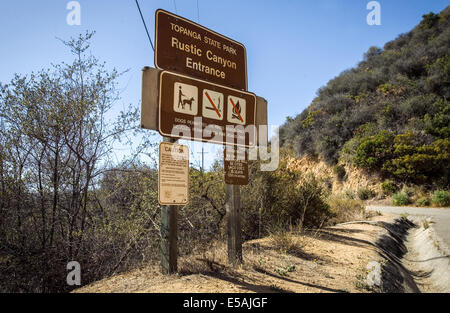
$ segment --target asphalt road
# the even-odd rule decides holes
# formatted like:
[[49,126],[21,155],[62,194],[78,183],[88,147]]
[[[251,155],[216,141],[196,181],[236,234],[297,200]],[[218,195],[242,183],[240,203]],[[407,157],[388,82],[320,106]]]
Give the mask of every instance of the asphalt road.
[[445,243],[450,248],[450,208],[434,208],[412,207],[398,207],[386,206],[370,205],[366,207],[367,209],[387,213],[399,214],[406,213],[409,215],[413,215],[431,217],[434,222],[433,227],[438,235]]

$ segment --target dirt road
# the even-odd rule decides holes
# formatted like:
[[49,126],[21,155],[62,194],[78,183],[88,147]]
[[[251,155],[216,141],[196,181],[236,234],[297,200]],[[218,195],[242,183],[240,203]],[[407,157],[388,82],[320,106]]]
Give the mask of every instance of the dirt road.
[[365,207],[369,210],[378,211],[384,213],[388,213],[399,214],[407,213],[408,215],[412,215],[430,217],[434,223],[433,227],[437,234],[445,243],[450,248],[450,208],[443,208],[409,207],[398,207],[388,206],[374,205],[370,205]]

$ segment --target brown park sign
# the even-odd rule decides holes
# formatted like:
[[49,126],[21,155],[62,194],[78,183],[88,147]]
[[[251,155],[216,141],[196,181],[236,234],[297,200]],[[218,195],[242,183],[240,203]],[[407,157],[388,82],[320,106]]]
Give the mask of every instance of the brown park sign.
[[[141,113],[141,127],[152,130],[159,131],[159,91],[160,85],[159,81],[161,70],[148,67],[144,67],[142,74],[142,90]],[[256,118],[255,123],[258,128],[258,140],[262,140],[262,144],[267,143],[268,136],[267,131],[262,132],[263,130],[258,126],[267,125],[267,101],[263,98],[256,96]],[[267,130],[266,126],[265,130]]]
[[157,68],[168,70],[238,89],[243,90],[247,90],[246,50],[242,44],[186,19],[163,10],[158,9],[155,14],[156,23],[155,34],[155,64]]
[[159,131],[162,136],[174,138],[201,141],[210,143],[225,144],[248,147],[255,146],[257,136],[255,124],[256,116],[256,96],[252,93],[218,85],[179,74],[164,71],[160,73],[159,86]]

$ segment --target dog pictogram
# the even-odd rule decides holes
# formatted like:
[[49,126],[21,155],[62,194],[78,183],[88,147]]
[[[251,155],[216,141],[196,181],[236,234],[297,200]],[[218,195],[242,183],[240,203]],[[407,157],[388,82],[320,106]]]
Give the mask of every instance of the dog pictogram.
[[192,103],[194,100],[194,98],[192,97],[189,99],[187,99],[183,100],[182,104],[182,108],[184,109],[186,104],[189,104],[189,109],[191,112],[192,108]]
[[198,90],[196,86],[194,86],[178,82],[174,83],[174,111],[176,112],[193,115],[197,115],[198,103],[198,96],[197,94]]

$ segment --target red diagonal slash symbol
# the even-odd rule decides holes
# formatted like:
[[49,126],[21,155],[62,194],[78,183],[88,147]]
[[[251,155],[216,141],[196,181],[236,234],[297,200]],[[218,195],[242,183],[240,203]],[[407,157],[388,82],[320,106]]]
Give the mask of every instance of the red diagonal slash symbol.
[[219,111],[210,97],[208,93],[209,92],[205,92],[205,94],[207,97],[213,108],[217,114],[220,119],[221,117],[221,115]]
[[243,118],[241,116],[239,111],[236,106],[231,97],[229,98],[235,110],[238,115],[238,116],[242,123],[244,123]]

